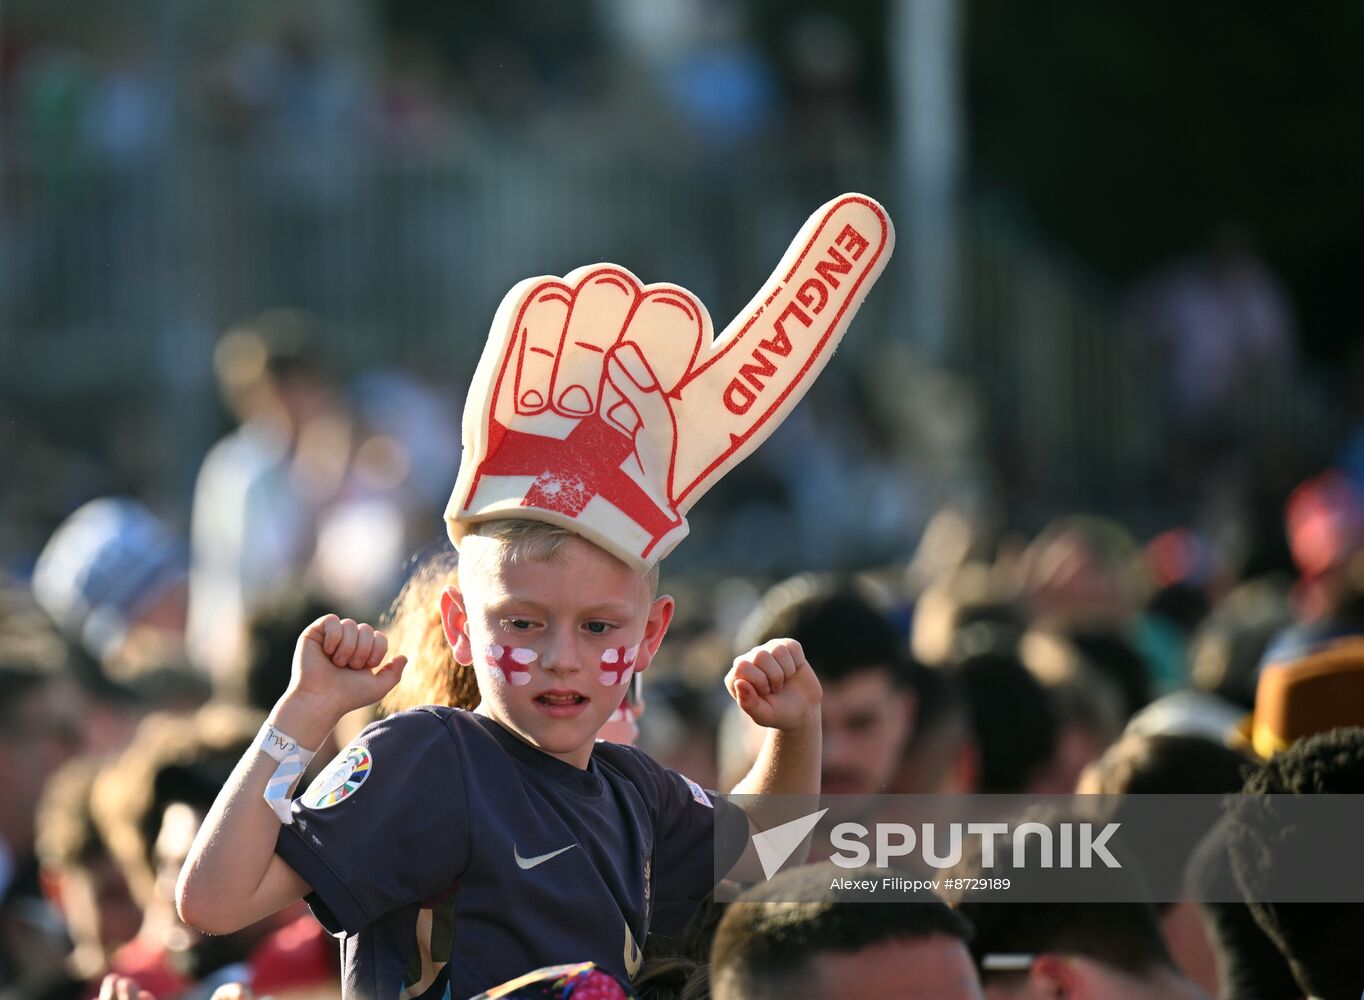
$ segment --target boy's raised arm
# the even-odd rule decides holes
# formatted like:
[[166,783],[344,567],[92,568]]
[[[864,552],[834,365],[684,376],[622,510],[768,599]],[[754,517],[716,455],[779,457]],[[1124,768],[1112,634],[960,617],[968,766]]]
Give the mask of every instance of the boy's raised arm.
[[[818,796],[821,788],[822,725],[821,714],[822,689],[798,642],[791,639],[775,639],[737,658],[726,678],[726,687],[739,706],[754,722],[766,729],[765,738],[754,765],[745,777],[733,788],[731,794],[757,796],[789,795]],[[765,877],[751,835],[744,849],[727,876],[740,881],[762,881]],[[744,807],[752,835],[788,818],[780,807],[770,816],[759,798]],[[809,851],[808,840],[802,850]]]
[[[267,784],[282,764],[260,749],[259,741],[240,761],[212,807],[193,844],[177,885],[177,905],[184,922],[210,933],[229,933],[271,914],[309,891],[309,886],[275,852],[281,821],[265,798]],[[387,638],[368,625],[328,614],[312,623],[297,642],[290,687],[268,716],[277,740],[308,750],[319,748],[343,714],[380,700],[399,680],[407,658],[399,655],[386,662]]]
[[820,789],[822,738],[820,706],[823,691],[798,642],[791,639],[775,639],[736,659],[726,678],[726,688],[747,716],[767,730],[762,747],[750,772],[732,789],[732,794],[790,794],[819,795]]

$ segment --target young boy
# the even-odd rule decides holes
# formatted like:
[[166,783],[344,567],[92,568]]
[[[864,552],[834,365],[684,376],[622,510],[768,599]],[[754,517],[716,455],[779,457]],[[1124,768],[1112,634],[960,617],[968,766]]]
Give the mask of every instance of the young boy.
[[[741,813],[632,748],[594,741],[635,672],[648,668],[673,616],[673,599],[655,596],[657,562],[686,534],[685,512],[706,489],[765,438],[808,387],[890,253],[891,231],[881,208],[862,196],[843,196],[810,218],[750,316],[709,345],[709,320],[700,304],[676,286],[641,286],[626,270],[607,266],[519,284],[503,302],[465,407],[464,463],[446,518],[460,553],[459,584],[442,595],[442,620],[457,663],[474,667],[482,700],[476,714],[428,706],[370,726],[290,807],[287,795],[308,757],[299,748],[319,745],[343,714],[385,696],[406,664],[370,626],[328,616],[313,623],[298,642],[290,688],[207,818],[180,879],[178,902],[186,922],[220,934],[252,921],[305,894],[327,928],[342,935],[346,998],[463,998],[539,966],[590,959],[619,976],[633,976],[649,929],[678,929],[714,882],[716,840],[748,832]],[[736,793],[819,793],[820,686],[795,642],[776,640],[737,660],[725,683],[743,710],[768,732],[760,757]],[[757,388],[740,379],[760,349],[776,352]],[[805,343],[783,331],[782,322],[810,327]]]
[[[484,698],[479,714],[424,708],[373,725],[347,753],[350,760],[330,783],[325,775],[296,804],[293,824],[283,827],[262,798],[275,762],[262,753],[246,758],[206,823],[181,883],[180,905],[187,921],[219,934],[250,923],[306,893],[329,930],[344,933],[347,997],[425,996],[448,961],[453,997],[467,996],[539,966],[591,958],[616,975],[633,975],[652,915],[699,900],[712,887],[714,814],[709,796],[632,748],[594,742],[596,732],[618,705],[620,687],[600,683],[602,653],[636,646],[635,670],[647,668],[673,613],[670,597],[652,598],[650,581],[588,542],[538,522],[500,521],[462,548],[461,592],[446,591],[442,613],[458,660],[473,663]],[[319,745],[344,713],[382,697],[402,672],[401,656],[385,663],[385,638],[365,625],[327,616],[300,639],[291,688],[271,714],[271,724],[306,745]],[[736,663],[727,684],[754,720],[771,727],[765,755],[739,791],[817,793],[820,753],[819,684],[793,644],[775,643]],[[527,684],[511,683],[493,659],[510,660],[507,650],[536,652]],[[530,526],[518,541],[496,537]]]

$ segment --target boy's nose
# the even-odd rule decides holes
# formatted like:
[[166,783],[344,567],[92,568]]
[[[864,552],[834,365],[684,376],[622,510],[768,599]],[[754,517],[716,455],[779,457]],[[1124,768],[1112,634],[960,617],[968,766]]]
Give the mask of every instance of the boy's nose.
[[563,677],[576,673],[580,668],[574,643],[569,638],[554,636],[542,648],[541,664],[544,671]]

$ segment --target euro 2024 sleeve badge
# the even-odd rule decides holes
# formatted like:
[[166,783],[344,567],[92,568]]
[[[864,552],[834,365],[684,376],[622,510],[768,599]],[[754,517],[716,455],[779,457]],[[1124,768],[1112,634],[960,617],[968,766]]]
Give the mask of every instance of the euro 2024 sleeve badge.
[[350,746],[341,752],[324,771],[315,778],[301,798],[304,806],[310,809],[319,810],[336,806],[350,797],[362,786],[372,772],[373,760],[369,750],[362,746]]

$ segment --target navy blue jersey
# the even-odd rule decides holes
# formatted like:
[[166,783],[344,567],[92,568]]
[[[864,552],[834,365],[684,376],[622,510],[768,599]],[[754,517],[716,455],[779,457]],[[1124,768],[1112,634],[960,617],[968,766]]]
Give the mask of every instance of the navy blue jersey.
[[344,995],[349,1000],[464,998],[541,966],[589,960],[626,979],[636,973],[648,931],[676,932],[713,885],[716,807],[729,842],[742,846],[747,819],[737,810],[632,747],[598,742],[584,771],[525,744],[491,719],[457,709],[428,707],[396,715],[369,726],[293,804],[295,824],[282,827],[276,851],[312,888],[307,900],[328,931],[342,936]]

